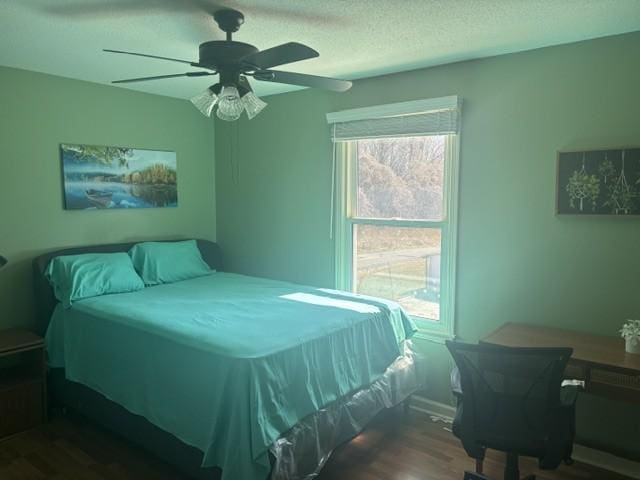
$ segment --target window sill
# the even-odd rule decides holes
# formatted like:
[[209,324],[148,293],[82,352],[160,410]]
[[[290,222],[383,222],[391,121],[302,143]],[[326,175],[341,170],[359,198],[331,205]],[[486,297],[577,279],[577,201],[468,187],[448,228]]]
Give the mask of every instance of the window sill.
[[435,343],[444,344],[445,341],[454,339],[454,335],[452,329],[446,324],[440,322],[436,322],[417,317],[412,317],[418,328],[418,331],[414,334],[413,338],[423,340],[430,341]]

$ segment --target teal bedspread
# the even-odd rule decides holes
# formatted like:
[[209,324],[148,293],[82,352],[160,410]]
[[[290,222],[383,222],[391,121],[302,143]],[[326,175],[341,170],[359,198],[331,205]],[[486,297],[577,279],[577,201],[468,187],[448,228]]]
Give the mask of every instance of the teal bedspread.
[[50,366],[66,368],[66,378],[86,385],[204,452],[203,466],[221,466],[224,480],[264,480],[269,474],[268,448],[271,443],[303,418],[334,401],[376,380],[401,353],[401,343],[415,332],[415,326],[396,303],[346,293],[227,273],[214,273],[209,276],[147,288],[137,292],[102,296],[78,301],[70,309],[56,308],[46,337]]

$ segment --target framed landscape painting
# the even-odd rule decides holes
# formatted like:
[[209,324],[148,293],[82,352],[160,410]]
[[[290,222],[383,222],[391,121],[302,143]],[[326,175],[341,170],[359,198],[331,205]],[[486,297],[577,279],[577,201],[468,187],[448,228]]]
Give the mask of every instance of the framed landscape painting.
[[640,215],[640,147],[567,152],[559,152],[558,157],[557,190],[557,214],[632,216]]
[[65,209],[70,210],[174,207],[178,204],[177,189],[177,162],[175,152],[104,146],[96,146],[72,144],[61,144],[61,155],[63,175],[64,199]]

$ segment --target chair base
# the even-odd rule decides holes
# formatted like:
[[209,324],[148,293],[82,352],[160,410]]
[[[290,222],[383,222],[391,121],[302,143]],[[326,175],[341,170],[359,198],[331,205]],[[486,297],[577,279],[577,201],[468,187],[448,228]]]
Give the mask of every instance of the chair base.
[[[520,476],[518,456],[517,452],[506,452],[506,459],[503,480],[534,480],[536,479],[535,475],[530,475],[521,479]],[[464,480],[492,480],[483,474],[483,468],[484,458],[476,458],[476,471],[474,472],[465,471]]]
[[[495,480],[491,478],[482,474],[474,472],[465,471],[464,478],[464,480]],[[534,475],[530,475],[526,477],[520,480],[536,480],[536,476]]]
[[464,480],[493,480],[488,477],[482,474],[474,472],[465,471],[464,476]]

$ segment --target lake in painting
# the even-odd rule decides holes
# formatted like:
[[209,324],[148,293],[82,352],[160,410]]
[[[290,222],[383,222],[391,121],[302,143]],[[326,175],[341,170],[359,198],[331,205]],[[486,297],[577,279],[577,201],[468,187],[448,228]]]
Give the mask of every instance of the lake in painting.
[[64,182],[65,208],[69,210],[86,209],[107,209],[173,207],[177,206],[177,169],[175,152],[146,150],[129,148],[62,144],[61,149]]

